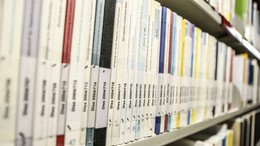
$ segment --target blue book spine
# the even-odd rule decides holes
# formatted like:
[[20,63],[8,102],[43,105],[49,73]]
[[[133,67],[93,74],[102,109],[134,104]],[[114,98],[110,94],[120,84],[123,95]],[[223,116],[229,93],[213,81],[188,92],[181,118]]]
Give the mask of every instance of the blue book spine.
[[[165,43],[166,27],[166,23],[167,9],[166,7],[162,7],[161,27],[161,36],[160,45],[159,62],[159,76],[158,84],[157,101],[157,109],[155,123],[155,134],[160,134],[161,116],[161,107],[162,101],[163,83],[164,65]],[[160,76],[161,76],[163,77],[160,78]]]

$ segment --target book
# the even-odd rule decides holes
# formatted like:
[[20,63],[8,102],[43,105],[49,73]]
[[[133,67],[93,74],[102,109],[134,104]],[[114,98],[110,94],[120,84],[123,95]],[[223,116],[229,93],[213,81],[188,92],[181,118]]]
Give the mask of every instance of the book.
[[[124,39],[125,35],[123,31],[120,31],[119,34],[117,42],[120,49],[118,50],[116,70],[116,81],[115,83],[117,88],[115,89],[115,93],[116,107],[114,110],[114,118],[112,130],[112,144],[114,144],[116,145],[121,143],[120,138],[120,133],[121,115],[121,111],[124,98],[124,90],[126,86],[124,85],[125,77],[124,75],[123,75],[126,63],[124,62],[125,60],[126,52],[128,52],[124,49],[126,49],[125,44],[127,44],[127,39]],[[127,19],[128,3],[126,0],[123,0],[122,3],[122,7],[119,18],[121,22],[120,23],[120,27],[117,29],[122,30],[123,30],[128,27],[127,26],[126,19]],[[122,63],[119,61],[123,61]]]
[[174,72],[170,70],[173,70],[174,66],[174,57],[173,59],[171,58],[175,56],[174,55],[173,51],[174,51],[172,46],[174,42],[173,39],[174,32],[173,31],[173,24],[174,22],[173,22],[174,12],[171,12],[170,20],[171,18],[170,25],[170,30],[169,47],[168,64],[167,70],[168,76],[167,94],[168,100],[168,107],[166,107],[165,120],[164,131],[170,131],[171,127],[171,117],[172,113],[173,99],[173,95],[172,91],[173,89],[171,81],[172,76],[171,71],[172,73]]
[[143,128],[143,132],[141,133],[141,137],[146,137],[148,136],[149,124],[148,122],[150,109],[150,99],[151,87],[150,74],[150,70],[149,70],[151,65],[150,62],[151,64],[150,58],[151,60],[151,52],[152,46],[151,42],[152,38],[152,21],[151,17],[152,13],[152,1],[148,1],[147,17],[146,24],[147,22],[146,31],[147,29],[146,38],[146,45],[145,56],[144,75],[144,98],[143,107],[142,111],[144,116],[143,119],[141,127]]
[[229,90],[228,99],[228,110],[231,110],[232,109],[232,105],[233,91],[233,68],[234,60],[235,52],[232,48],[231,53],[231,58],[230,73],[230,78],[229,85],[228,89],[229,87],[228,92]]
[[172,105],[169,112],[170,112],[170,116],[167,118],[169,119],[168,124],[170,121],[170,126],[168,127],[167,128],[168,131],[170,131],[176,127],[176,123],[174,122],[176,119],[176,105],[175,101],[176,95],[176,66],[177,58],[176,54],[177,54],[176,42],[177,38],[176,39],[177,33],[176,35],[177,29],[176,27],[177,23],[177,15],[174,11],[173,14],[172,22],[173,20],[172,29],[172,34],[171,57],[170,74],[170,95],[172,99],[171,98],[171,103]]
[[[107,17],[104,16],[105,19],[103,23],[103,26],[108,26],[108,28],[104,29],[103,30],[102,40],[101,44],[101,52],[100,67],[102,63],[105,67],[109,69],[110,66],[110,72],[111,76],[110,78],[109,99],[109,105],[108,113],[106,141],[106,145],[110,145],[115,143],[112,137],[114,125],[114,109],[115,111],[118,105],[117,103],[116,92],[117,84],[116,86],[117,66],[117,61],[119,45],[118,41],[119,35],[119,31],[121,19],[120,18],[121,13],[122,1],[116,0],[106,0],[106,2],[104,12],[107,16]],[[114,23],[113,27],[110,23],[111,19]],[[106,50],[110,50],[107,53]],[[106,13],[106,12],[110,12],[111,13]],[[113,38],[110,36],[113,35]],[[109,48],[110,49],[105,49],[105,48]],[[103,41],[106,43],[102,43]],[[111,57],[109,57],[110,55],[111,53]],[[107,64],[110,62],[111,64]],[[111,58],[111,62],[110,61]]]
[[138,50],[139,42],[138,42],[140,35],[139,37],[140,30],[140,26],[141,18],[140,20],[141,7],[142,1],[138,0],[134,0],[134,4],[137,8],[136,12],[135,10],[134,13],[134,19],[138,22],[134,24],[135,31],[133,41],[134,42],[132,52],[133,57],[132,64],[131,68],[133,72],[133,77],[132,75],[133,81],[133,102],[132,116],[131,127],[131,132],[130,141],[134,141],[136,136],[137,126],[137,117],[138,119],[137,110],[139,106],[138,103],[139,88],[138,75],[138,54],[139,56]]
[[160,4],[161,3],[155,2],[155,12],[154,25],[153,36],[152,43],[153,41],[153,46],[158,46],[156,47],[152,47],[152,51],[154,51],[151,53],[152,61],[151,65],[153,74],[152,75],[152,86],[153,84],[152,91],[152,99],[151,104],[152,108],[151,113],[151,126],[150,131],[152,136],[153,135],[155,134],[155,124],[157,103],[158,87],[158,81],[159,63],[159,52],[160,50],[156,48],[160,48],[160,44],[161,28],[161,24],[162,8]]
[[173,80],[174,80],[173,84],[174,84],[173,94],[174,98],[174,102],[173,100],[175,106],[173,106],[173,114],[172,121],[173,121],[172,125],[173,129],[177,128],[178,112],[179,93],[179,82],[180,62],[180,52],[181,46],[180,48],[181,42],[181,37],[182,31],[181,27],[182,23],[182,17],[176,14],[174,14],[174,16],[176,21],[175,28],[175,54],[174,75]]
[[184,81],[185,83],[184,74],[184,70],[185,66],[184,61],[185,60],[184,57],[186,56],[185,53],[185,44],[186,26],[186,21],[188,20],[182,19],[181,23],[182,24],[178,27],[181,28],[180,41],[181,42],[179,54],[180,55],[179,66],[179,88],[177,92],[179,93],[178,98],[178,106],[177,123],[176,128],[180,128],[184,126],[185,113],[184,109],[183,100],[185,98],[184,91]]
[[237,55],[234,57],[233,70],[233,81],[235,90],[237,89],[239,93],[242,104],[241,102],[241,104],[244,108],[246,105],[246,100],[244,96],[245,94],[246,85],[245,78],[245,73],[246,75],[245,69],[247,65],[246,66],[247,59],[242,55]]
[[[89,80],[89,74],[86,75],[86,66],[90,66],[91,55],[92,53],[92,48],[89,42],[93,43],[92,42],[93,38],[93,33],[94,19],[92,15],[92,10],[93,4],[91,0],[88,4],[87,2],[78,0],[75,4],[75,13],[73,25],[73,29],[71,47],[70,66],[69,77],[68,94],[67,107],[66,120],[65,143],[67,145],[86,145],[86,127],[87,119],[86,121],[87,111],[87,103],[85,98],[84,100],[84,87],[85,79]],[[86,41],[80,38],[86,38]],[[94,11],[95,9],[95,3],[94,5]]]
[[[103,22],[104,14],[105,0],[100,0],[96,1],[96,9],[95,24],[94,29],[93,48],[92,53],[91,68],[90,89],[90,96],[93,98],[97,98],[96,107],[97,107],[96,112],[95,122],[94,141],[92,136],[92,140],[87,141],[92,143],[87,143],[87,145],[96,145],[100,144],[105,145],[105,137],[106,131],[102,128],[106,127],[104,125],[104,121],[107,122],[103,119],[104,117],[103,116],[107,113],[103,113],[103,111],[106,112],[107,102],[107,96],[105,95],[108,95],[106,90],[108,90],[107,87],[109,87],[107,82],[101,82],[102,86],[99,86],[99,79],[102,80],[101,76],[99,77],[100,60],[101,46],[103,27]],[[101,128],[100,124],[105,127]]]
[[[32,132],[34,104],[35,88],[37,58],[38,56],[39,32],[41,15],[42,1],[40,0],[26,0],[25,2],[23,27],[22,42],[21,54],[20,67],[19,85],[18,106],[17,120],[17,124],[16,139],[16,145],[31,145],[32,141]],[[31,9],[32,6],[35,9]]]
[[66,95],[67,90],[66,86],[67,86],[66,82],[61,82],[62,70],[62,59],[63,51],[64,31],[65,24],[66,8],[67,0],[57,1],[58,10],[55,6],[55,12],[54,10],[55,16],[56,18],[54,22],[55,24],[53,33],[54,37],[53,42],[54,51],[50,54],[52,54],[52,73],[56,75],[50,75],[52,76],[58,78],[54,80],[59,80],[57,88],[58,88],[58,92],[57,95],[58,95],[56,103],[58,104],[57,109],[57,124],[57,132],[56,145],[59,146],[63,146],[64,144],[65,124],[66,102],[67,102]]
[[[53,114],[51,111],[50,114],[52,118],[52,123],[49,127],[50,131],[54,132],[51,135],[50,139],[51,141],[55,142],[56,140],[56,145],[63,145],[64,143],[64,137],[59,135],[64,135],[64,127],[65,121],[64,121],[60,123],[60,117],[63,117],[65,113],[65,107],[63,106],[66,101],[62,98],[60,98],[61,96],[61,77],[61,72],[63,48],[64,32],[64,26],[66,10],[66,0],[56,1],[53,9],[54,17],[52,23],[54,23],[53,25],[54,29],[52,33],[53,37],[52,41],[53,45],[53,49],[50,52],[50,65],[51,70],[50,81],[53,88],[51,89],[53,97],[53,106],[55,109],[53,108]],[[57,126],[56,128],[51,126],[53,125]],[[59,6],[58,8],[56,7]]]
[[[59,110],[58,121],[59,125],[58,130],[57,145],[65,145],[65,132],[68,130],[66,126],[66,118],[67,108],[68,92],[69,80],[70,62],[71,48],[72,38],[73,28],[74,16],[75,4],[75,0],[67,0],[66,3],[65,17],[63,34],[62,49],[61,65],[60,72],[60,81],[59,106],[58,104]],[[56,31],[62,32],[62,26]]]
[[[33,140],[32,145],[46,145],[48,141],[47,142],[47,137],[49,137],[49,127],[53,126],[57,124],[57,122],[54,123],[50,122],[52,117],[50,117],[51,107],[52,101],[50,97],[53,97],[51,93],[49,73],[51,70],[51,58],[50,51],[53,47],[52,39],[53,24],[55,12],[53,12],[55,7],[55,3],[51,1],[43,1],[42,4],[41,20],[41,24],[39,30],[40,34],[39,41],[39,48],[38,52],[36,77],[35,86],[35,100],[33,104],[35,105],[33,117]],[[56,132],[55,135],[56,138]]]
[[169,108],[169,76],[170,76],[168,72],[169,65],[170,63],[169,59],[170,53],[170,40],[171,28],[171,22],[172,15],[171,10],[167,8],[166,26],[166,36],[165,40],[164,63],[164,73],[163,90],[163,98],[162,111],[163,117],[162,115],[161,126],[161,133],[167,131],[168,114]]
[[[22,37],[23,31],[24,10],[24,6],[25,0],[15,2],[13,1],[1,1],[1,23],[0,34],[1,38],[0,41],[0,68],[1,72],[0,81],[0,93],[1,91],[0,98],[1,98],[0,105],[1,108],[0,113],[1,117],[0,118],[1,125],[0,126],[1,131],[0,132],[0,145],[16,145],[16,137],[17,113],[18,109],[17,104],[18,104],[19,82],[20,65]],[[1,49],[5,47],[7,49]]]
[[147,0],[143,0],[141,4],[140,17],[140,28],[138,44],[138,50],[137,69],[137,73],[138,73],[137,77],[139,86],[138,93],[138,104],[137,113],[136,132],[135,139],[139,139],[142,138],[143,134],[143,131],[142,122],[144,118],[145,110],[144,104],[145,100],[144,92],[145,92],[144,88],[145,84],[144,80],[145,72],[145,63],[146,53],[145,55],[146,49],[146,45],[147,27],[148,13],[148,9],[149,1]]
[[[135,59],[134,53],[135,55],[134,48],[134,43],[135,27],[135,16],[136,12],[132,11],[130,11],[128,15],[129,19],[129,25],[128,29],[129,29],[128,37],[127,56],[127,64],[126,68],[127,74],[126,83],[127,81],[128,85],[126,89],[126,93],[125,112],[125,125],[124,130],[120,128],[121,132],[123,131],[124,133],[124,143],[130,142],[131,136],[131,124],[132,118],[133,100],[133,94],[134,94],[133,90],[134,84],[133,85],[134,79],[134,72],[133,68]],[[132,10],[134,7],[134,1],[128,1],[129,5],[129,10]],[[123,110],[121,113],[123,114]]]
[[[87,2],[86,7],[86,12],[87,14],[85,19],[87,19],[86,24],[86,39],[85,43],[86,47],[85,52],[86,54],[84,60],[84,66],[83,85],[83,89],[84,89],[82,93],[83,95],[81,113],[81,122],[80,139],[81,145],[86,145],[90,144],[91,145],[93,144],[94,134],[95,115],[96,113],[96,104],[97,98],[95,92],[96,94],[98,86],[96,83],[96,87],[91,88],[90,86],[91,82],[90,78],[91,74],[91,65],[93,45],[93,40],[94,30],[95,20],[96,4],[96,0],[91,0]],[[95,88],[94,89],[95,94],[91,94],[91,89]]]
[[156,111],[155,128],[155,134],[160,134],[161,128],[161,116],[165,116],[162,114],[162,110],[163,94],[163,88],[164,70],[164,57],[165,47],[166,29],[166,25],[167,9],[166,7],[162,7],[161,24],[161,32],[160,43],[159,60],[159,68],[158,81],[157,94]]
[[190,117],[188,122],[190,123],[188,124],[192,124],[194,122],[193,119],[195,113],[193,112],[195,109],[194,102],[195,104],[195,65],[196,49],[196,29],[195,25],[192,25],[192,33],[191,40],[192,38],[191,51],[191,62],[190,79],[191,84],[190,91],[190,106],[189,104],[190,108],[190,114],[189,112]]
[[129,37],[130,29],[129,31],[130,25],[130,5],[129,1],[123,1],[125,9],[124,10],[124,18],[122,22],[123,23],[122,30],[122,31],[120,35],[121,47],[119,51],[117,76],[118,78],[118,86],[121,86],[121,90],[117,91],[120,93],[120,99],[121,97],[120,104],[121,108],[119,112],[120,121],[119,128],[119,144],[125,143],[124,142],[125,136],[126,112],[127,108],[126,107],[126,101],[128,97],[128,90],[127,90],[129,85],[128,82],[128,61],[130,56],[128,52],[129,52]]
[[252,60],[253,70],[253,82],[252,80],[253,88],[252,86],[253,89],[252,90],[253,104],[256,104],[257,102],[257,93],[258,79],[259,67],[257,63],[256,59],[254,59]]

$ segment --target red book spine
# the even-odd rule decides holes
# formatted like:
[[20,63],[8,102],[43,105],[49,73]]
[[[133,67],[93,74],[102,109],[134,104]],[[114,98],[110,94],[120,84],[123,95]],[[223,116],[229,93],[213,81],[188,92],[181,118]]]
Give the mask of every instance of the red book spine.
[[63,50],[62,59],[62,63],[70,64],[70,60],[71,48],[72,40],[73,24],[74,17],[75,5],[75,0],[67,0],[66,11],[65,25],[64,32]]
[[[64,28],[63,44],[62,61],[63,64],[70,64],[70,60],[71,48],[72,41],[73,23],[74,19],[75,3],[76,0],[67,0],[66,9],[65,23]],[[57,138],[56,145],[59,146],[64,146],[64,135],[58,135]]]
[[[171,16],[170,31],[169,48],[168,63],[168,74],[172,73],[171,72],[171,59],[172,45],[172,39],[173,25],[173,12],[171,12]],[[168,113],[165,113],[165,118],[164,129],[165,133],[167,131],[168,121]],[[169,103],[172,101],[168,100],[168,104],[171,104]],[[172,105],[168,105],[170,106]],[[170,112],[169,110],[168,112]],[[170,100],[170,97],[169,98]]]

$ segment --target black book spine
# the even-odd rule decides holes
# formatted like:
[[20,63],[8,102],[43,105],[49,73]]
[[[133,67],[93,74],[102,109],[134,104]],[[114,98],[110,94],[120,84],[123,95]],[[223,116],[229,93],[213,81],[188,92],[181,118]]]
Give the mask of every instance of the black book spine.
[[[110,69],[111,64],[113,40],[114,25],[115,13],[116,0],[105,0],[104,13],[103,21],[103,25],[102,30],[103,28],[101,44],[100,61],[100,68]],[[96,127],[94,134],[94,146],[105,146],[106,142],[106,126],[104,127]],[[107,119],[107,113],[104,118],[106,121]],[[110,82],[106,85],[109,86],[110,86]],[[108,95],[109,95],[109,93],[105,94]],[[107,88],[110,89],[109,87]]]

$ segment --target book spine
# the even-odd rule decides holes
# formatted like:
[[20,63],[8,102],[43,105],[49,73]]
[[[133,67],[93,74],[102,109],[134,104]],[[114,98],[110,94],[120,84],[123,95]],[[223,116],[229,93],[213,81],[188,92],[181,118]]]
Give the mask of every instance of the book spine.
[[[103,76],[106,78],[102,78],[99,74],[107,71],[103,70],[101,73],[100,71],[100,56],[101,48],[103,20],[104,14],[105,0],[99,0],[97,1],[96,2],[96,14],[95,18],[94,35],[93,46],[92,55],[91,68],[90,89],[90,95],[94,97],[92,98],[97,98],[96,107],[97,107],[96,112],[95,122],[94,141],[93,139],[94,145],[100,144],[105,145],[105,139],[106,131],[104,130],[106,122],[104,115],[106,115],[108,98],[107,95],[109,94],[106,94],[109,86],[109,79],[108,81],[106,80],[111,78],[109,77]],[[92,145],[89,143],[87,143],[87,145]]]
[[15,145],[16,136],[17,114],[17,109],[19,86],[19,73],[21,48],[23,27],[24,13],[24,6],[25,0],[18,1],[14,1],[8,0],[10,1],[1,1],[1,26],[0,30],[1,32],[0,55],[1,60],[0,63],[0,68],[1,72],[0,79],[0,93],[1,91],[0,98],[1,98],[0,105],[0,130],[0,145],[10,144],[11,145]]
[[[67,103],[66,126],[65,141],[66,145],[85,145],[86,139],[86,123],[87,103],[85,98],[84,100],[84,84],[86,76],[85,67],[90,65],[92,47],[89,46],[89,42],[92,42],[93,31],[88,31],[93,29],[94,22],[91,15],[92,9],[92,3],[86,3],[88,2],[78,0],[75,4],[75,15],[74,19],[72,39],[71,54],[70,70],[69,75],[68,98]],[[86,38],[87,42],[84,41],[80,38]],[[89,75],[87,77],[89,80]]]
[[177,107],[175,100],[176,102],[176,74],[177,58],[178,56],[176,55],[178,50],[176,47],[177,37],[177,31],[176,27],[177,23],[177,14],[175,13],[173,13],[173,23],[172,28],[173,26],[172,35],[172,40],[171,63],[171,81],[170,79],[171,85],[171,91],[172,101],[171,118],[171,123],[170,130],[176,128],[176,122],[175,124],[176,118],[176,105]]
[[[48,70],[49,71],[48,78],[49,82],[47,92],[48,90],[47,96],[49,96],[50,97],[48,101],[48,121],[47,126],[48,124],[48,130],[47,135],[48,137],[47,141],[47,145],[56,145],[57,141],[58,121],[58,108],[59,104],[60,88],[60,75],[61,65],[62,53],[63,37],[64,25],[61,25],[62,28],[57,27],[57,22],[60,21],[65,20],[65,9],[66,1],[62,0],[64,1],[59,0],[59,1],[52,2],[51,18],[50,16],[51,21],[48,26],[49,26],[50,32],[51,33],[49,38],[50,40],[51,49],[49,51],[49,61],[50,59]],[[60,36],[56,36],[55,32],[56,30],[60,32],[60,31],[63,32],[58,35]],[[56,8],[59,7],[59,9]]]
[[151,117],[152,113],[152,103],[153,83],[152,81],[153,77],[152,66],[153,66],[152,62],[153,58],[152,59],[153,47],[153,38],[154,26],[155,8],[155,3],[156,2],[152,1],[149,3],[148,24],[148,35],[149,37],[147,39],[147,48],[149,49],[147,53],[148,53],[146,63],[148,64],[146,65],[147,77],[148,86],[147,93],[147,97],[146,108],[147,106],[146,113],[145,125],[146,125],[145,137],[151,136],[152,135],[151,130],[152,132],[152,127],[154,127],[154,125],[152,125],[152,121]]
[[49,1],[44,1],[42,5],[42,10],[40,32],[41,36],[39,39],[39,47],[37,65],[36,77],[35,94],[36,97],[34,102],[35,106],[34,111],[33,137],[33,145],[46,145],[48,133],[48,119],[49,113],[48,113],[49,98],[49,80],[48,75],[50,67],[49,52],[47,48],[53,48],[51,43],[49,43],[48,39],[52,40],[51,39],[51,33],[52,25],[48,26],[50,24],[52,24],[54,14],[52,13],[54,5],[53,2]]
[[184,55],[185,48],[185,44],[184,44],[185,42],[186,20],[183,19],[181,23],[181,27],[182,29],[180,37],[181,37],[181,49],[179,53],[180,55],[180,59],[179,66],[180,64],[179,69],[180,67],[179,74],[180,78],[179,79],[179,86],[180,84],[179,91],[178,108],[177,122],[177,126],[175,127],[179,128],[183,126],[182,120],[183,122],[182,118],[184,118],[183,113],[183,108],[182,99],[184,98],[183,91],[184,90],[183,85],[184,82],[181,80],[183,80],[184,70],[184,59],[185,53]]
[[149,45],[150,35],[149,37],[150,29],[150,17],[151,1],[149,1],[147,2],[147,6],[145,9],[146,13],[147,13],[145,17],[145,26],[144,30],[146,31],[144,36],[145,38],[145,40],[143,40],[143,45],[145,45],[145,53],[144,64],[143,89],[142,107],[142,112],[141,127],[141,131],[140,136],[141,138],[146,137],[147,132],[148,124],[146,124],[147,120],[147,116],[149,106],[148,108],[147,104],[149,99],[148,95],[149,89],[149,74],[148,69],[149,63],[149,59],[150,53],[149,55],[150,50]]
[[163,83],[164,65],[164,56],[165,46],[166,28],[166,23],[167,9],[166,7],[162,7],[161,24],[161,31],[160,46],[160,50],[159,55],[160,53],[159,60],[159,69],[158,80],[157,95],[156,110],[155,127],[155,134],[160,134],[161,124],[161,116],[163,116],[162,113],[163,88]]
[[[52,32],[53,38],[52,37],[53,48],[56,48],[50,51],[50,56],[51,60],[50,64],[51,72],[50,78],[51,84],[53,88],[52,93],[55,100],[53,100],[53,106],[57,109],[53,110],[53,114],[51,114],[53,118],[53,124],[51,125],[55,125],[55,122],[57,127],[55,128],[51,126],[49,127],[50,131],[56,132],[56,134],[52,132],[52,136],[50,138],[51,141],[56,142],[56,145],[64,145],[64,139],[59,136],[63,134],[59,132],[65,129],[64,128],[65,121],[64,120],[61,124],[60,121],[60,116],[63,116],[65,113],[65,107],[59,105],[64,104],[65,101],[61,100],[60,101],[61,93],[61,67],[63,43],[65,15],[66,13],[66,0],[60,0],[55,2],[55,4],[53,8],[54,17],[52,23],[54,23],[53,26],[54,27]],[[56,135],[56,138],[53,137]],[[55,144],[52,143],[52,145],[55,145]]]
[[[130,142],[131,134],[131,126],[132,116],[133,98],[133,92],[134,72],[133,68],[134,64],[134,44],[135,26],[135,13],[132,11],[130,11],[129,14],[129,28],[128,41],[127,57],[128,55],[127,64],[127,69],[126,67],[128,79],[127,80],[128,85],[127,89],[126,104],[126,109],[125,126],[124,130],[125,132],[124,143]],[[129,10],[132,10],[134,6],[134,1],[128,1],[129,5]]]
[[231,61],[230,70],[230,74],[229,89],[229,93],[228,98],[229,96],[228,105],[228,110],[231,110],[232,108],[232,104],[233,90],[233,68],[234,60],[235,52],[232,48],[231,53]]
[[189,95],[190,97],[189,110],[188,117],[189,115],[188,124],[191,124],[192,122],[192,112],[193,108],[194,94],[194,74],[195,54],[194,55],[195,51],[195,39],[196,41],[195,32],[195,26],[196,25],[192,24],[191,29],[191,58],[190,73],[190,82],[191,82]]
[[[66,86],[66,82],[62,82],[61,78],[62,74],[62,60],[64,35],[64,31],[66,11],[66,6],[67,0],[59,0],[56,5],[60,7],[59,8],[55,8],[55,19],[54,24],[55,22],[55,27],[53,33],[54,38],[53,39],[53,48],[52,56],[53,60],[52,65],[52,74],[57,74],[55,75],[50,75],[55,77],[60,81],[56,83],[58,84],[58,95],[57,108],[58,106],[57,113],[57,132],[56,145],[59,146],[63,146],[64,144],[65,124],[66,100],[66,96],[63,96],[66,94],[67,90]],[[65,83],[65,87],[64,85],[63,83]],[[65,93],[64,95],[64,91],[65,89]]]
[[174,64],[172,57],[173,56],[172,52],[173,52],[172,48],[173,40],[172,41],[173,37],[173,13],[171,10],[170,21],[170,31],[169,46],[168,63],[168,72],[167,70],[168,76],[167,94],[168,98],[168,108],[165,110],[168,110],[166,114],[165,112],[165,127],[164,131],[170,131],[171,127],[171,118],[172,104],[173,106],[172,101],[172,85],[170,81],[171,81],[171,70],[173,66],[172,64]]
[[[84,89],[82,93],[83,95],[81,113],[81,118],[80,143],[82,145],[93,145],[94,137],[94,132],[95,120],[96,112],[97,92],[98,86],[97,81],[95,84],[91,84],[91,70],[92,68],[91,63],[92,59],[93,43],[94,29],[95,22],[96,4],[96,0],[91,0],[87,2],[86,6],[86,10],[87,16],[86,14],[85,19],[87,19],[86,26],[86,38],[85,45],[86,45],[84,61],[84,66],[83,85]],[[93,81],[98,78],[98,67],[93,71],[97,71],[96,72],[95,76],[93,76]]]
[[143,132],[142,122],[144,119],[144,115],[145,107],[142,106],[144,106],[145,98],[144,100],[145,93],[144,95],[145,90],[144,89],[145,84],[144,80],[145,68],[145,63],[146,53],[145,55],[146,49],[146,42],[147,28],[148,10],[148,0],[143,0],[142,2],[140,14],[140,28],[139,37],[138,44],[139,42],[138,54],[138,58],[137,62],[138,64],[137,68],[138,72],[138,79],[139,85],[138,100],[137,119],[137,123],[136,134],[135,138],[138,139],[142,138]]
[[[64,138],[65,132],[66,118],[67,106],[68,92],[68,88],[69,82],[68,84],[70,65],[70,61],[71,47],[72,37],[74,17],[75,0],[67,0],[66,7],[65,21],[64,28],[63,44],[61,64],[60,89],[59,100],[60,98],[59,105],[59,113],[58,122],[62,125],[58,127],[61,127],[60,131],[58,132],[60,136],[57,141],[60,142],[60,139],[66,139]],[[64,145],[64,143],[59,143],[59,145]]]
[[[117,57],[116,67],[116,79],[115,86],[116,84],[115,93],[116,108],[114,110],[114,117],[112,131],[112,143],[113,145],[117,145],[119,144],[120,136],[120,131],[121,115],[122,103],[124,91],[124,76],[121,78],[122,73],[119,71],[122,71],[124,67],[124,62],[121,63],[120,60],[122,60],[124,58],[125,54],[125,50],[121,48],[125,48],[124,45],[125,41],[123,38],[124,35],[122,31],[121,31],[120,31],[118,35],[118,41],[117,39],[118,47],[118,53],[116,57]],[[125,17],[127,13],[127,4],[126,0],[122,0],[122,5],[119,20],[120,18],[120,25],[118,29],[120,30],[123,30],[125,27],[126,29],[126,17]]]
[[18,119],[17,132],[17,145],[25,144],[26,145],[30,145],[32,141],[32,134],[33,128],[32,130],[33,120],[34,100],[35,92],[35,78],[38,49],[39,28],[40,24],[41,8],[41,0],[26,0],[25,4],[24,21],[23,33],[22,44],[21,56],[20,69],[20,78],[18,102],[18,111],[17,115]]
[[142,1],[138,0],[135,0],[134,6],[135,4],[137,7],[137,9],[134,14],[135,20],[138,22],[136,23],[135,24],[135,30],[134,39],[133,41],[135,42],[133,46],[134,58],[134,62],[132,67],[134,74],[133,92],[133,106],[131,128],[131,136],[130,140],[133,141],[135,140],[137,128],[137,122],[138,114],[137,116],[138,102],[139,87],[138,76],[138,70],[137,65],[138,67],[139,47],[139,41],[140,25],[141,21],[140,16],[141,11]]
[[[122,0],[106,0],[106,2],[104,12],[105,16],[103,17],[105,18],[103,24],[103,31],[101,47],[100,66],[103,64],[107,66],[103,66],[109,69],[110,65],[106,63],[107,61],[111,62],[111,66],[110,71],[111,75],[110,80],[109,104],[108,115],[107,131],[106,138],[106,145],[110,145],[113,144],[112,137],[112,132],[114,124],[114,110],[116,110],[117,102],[116,96],[116,92],[117,84],[116,86],[117,66],[118,50],[119,45],[118,41],[119,37],[120,24],[121,20],[120,19],[122,4]],[[112,53],[110,58],[108,55],[107,57],[106,50],[111,50],[107,53]],[[114,22],[114,26],[111,26],[110,21]],[[108,28],[104,27],[108,25]],[[111,18],[111,21],[108,19],[109,18]],[[111,15],[110,13],[106,12],[111,12]],[[113,38],[111,36],[112,34]],[[112,38],[113,40],[110,39]],[[107,49],[104,48],[109,48]],[[101,66],[100,69],[101,71]]]
[[165,44],[165,48],[164,68],[164,74],[163,91],[163,100],[162,113],[163,115],[161,119],[161,133],[166,131],[167,127],[168,110],[169,104],[168,104],[169,99],[168,92],[168,65],[169,59],[168,61],[169,56],[169,52],[170,36],[170,29],[171,21],[170,23],[171,17],[171,10],[169,9],[167,9],[166,27],[166,33]]
[[128,90],[127,90],[129,85],[127,81],[128,79],[128,69],[127,71],[128,65],[128,61],[129,57],[128,53],[129,37],[130,20],[129,15],[130,17],[129,1],[124,1],[124,10],[123,14],[124,19],[122,21],[122,32],[120,37],[121,41],[121,49],[119,50],[118,71],[118,79],[119,83],[121,87],[120,96],[121,97],[120,104],[121,111],[119,111],[120,122],[119,127],[119,133],[120,131],[119,138],[119,144],[120,144],[124,143],[125,135],[126,114],[126,103],[128,96]]

